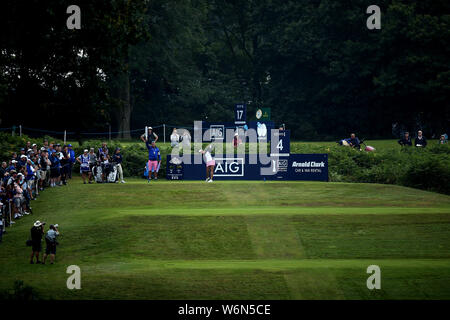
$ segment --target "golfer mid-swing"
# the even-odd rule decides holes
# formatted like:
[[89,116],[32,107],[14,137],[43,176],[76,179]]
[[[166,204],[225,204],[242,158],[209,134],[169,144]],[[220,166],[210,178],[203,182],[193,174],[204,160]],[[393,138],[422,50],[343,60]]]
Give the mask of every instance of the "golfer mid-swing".
[[206,164],[206,182],[213,182],[214,169],[215,165],[215,161],[211,153],[213,153],[212,152],[214,148],[212,144],[210,144],[204,149],[206,150],[199,150],[199,152],[203,154]]

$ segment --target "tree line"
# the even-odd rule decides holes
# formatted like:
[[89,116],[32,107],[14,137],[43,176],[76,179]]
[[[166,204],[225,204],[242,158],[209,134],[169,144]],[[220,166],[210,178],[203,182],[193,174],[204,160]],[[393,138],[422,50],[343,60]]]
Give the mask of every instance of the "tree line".
[[335,139],[351,132],[370,138],[389,138],[398,134],[398,128],[412,131],[420,128],[429,136],[442,133],[449,128],[450,112],[449,103],[450,85],[450,2],[443,0],[376,0],[382,12],[381,30],[368,30],[366,8],[373,3],[365,0],[340,1],[324,0],[143,0],[77,1],[81,11],[81,29],[69,30],[66,25],[68,1],[60,0],[4,0],[0,12],[0,127],[22,124],[52,130],[104,131],[110,123],[115,131],[124,131],[121,137],[127,137],[127,131],[148,125],[164,123],[189,126],[195,120],[228,121],[232,119],[234,103],[247,103],[249,121],[259,107],[271,107],[272,120],[279,124],[284,122],[294,138],[306,140]]

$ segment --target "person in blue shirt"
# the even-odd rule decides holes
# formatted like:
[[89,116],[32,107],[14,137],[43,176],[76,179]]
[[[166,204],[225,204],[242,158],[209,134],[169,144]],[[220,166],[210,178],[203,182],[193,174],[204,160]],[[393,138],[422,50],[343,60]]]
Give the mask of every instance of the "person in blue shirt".
[[50,159],[49,159],[51,163],[50,170],[50,185],[51,187],[55,187],[60,176],[60,161],[55,151],[50,155]]
[[21,155],[19,161],[17,162],[17,166],[16,166],[19,171],[22,167],[26,167],[27,163],[27,156],[25,155]]
[[360,150],[360,141],[358,137],[356,137],[355,133],[352,133],[349,141],[349,145],[354,148],[358,150]]
[[146,140],[146,145],[149,153],[148,168],[148,182],[150,182],[152,174],[153,172],[154,176],[154,179],[157,180],[157,177],[161,161],[161,157],[159,148],[156,147],[156,145],[155,141],[152,141],[151,144],[147,141]]
[[409,132],[405,132],[403,136],[404,137],[399,140],[398,139],[398,143],[403,147],[404,146],[412,146],[412,142],[410,136],[409,137]]
[[72,145],[70,144],[68,144],[69,163],[68,172],[68,178],[71,179],[72,177],[72,173],[73,165],[75,164],[76,160],[75,152],[72,148]]
[[58,225],[56,224],[54,225],[50,225],[50,228],[47,233],[45,237],[46,244],[46,248],[45,252],[43,256],[43,260],[42,264],[45,264],[47,258],[50,254],[50,264],[54,264],[56,252],[56,247],[58,243],[57,238],[60,234],[58,230]]

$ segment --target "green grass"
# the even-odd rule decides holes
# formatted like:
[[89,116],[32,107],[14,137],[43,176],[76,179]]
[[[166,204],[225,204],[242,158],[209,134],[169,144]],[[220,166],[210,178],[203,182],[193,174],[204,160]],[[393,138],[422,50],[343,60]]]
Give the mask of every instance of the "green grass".
[[[141,180],[130,180],[124,185],[83,185],[76,177],[68,186],[45,191],[33,204],[34,214],[19,221],[8,232],[0,245],[0,291],[12,288],[14,280],[21,280],[37,289],[44,298],[65,299],[450,299],[450,196],[391,185],[299,182],[215,182],[209,185],[202,182],[171,182],[162,180],[148,184]],[[61,235],[56,265],[28,265],[29,248],[25,244],[31,224],[37,219],[61,225]],[[366,268],[373,264],[379,265],[382,273],[382,290],[369,291],[366,286]],[[73,264],[80,266],[82,275],[82,290],[68,290],[66,268]]]

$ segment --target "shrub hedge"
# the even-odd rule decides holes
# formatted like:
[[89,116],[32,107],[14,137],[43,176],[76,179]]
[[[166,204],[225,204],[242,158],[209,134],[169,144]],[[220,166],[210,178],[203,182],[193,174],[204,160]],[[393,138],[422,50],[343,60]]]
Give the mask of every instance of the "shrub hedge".
[[[329,153],[329,180],[336,182],[357,182],[391,184],[400,185],[448,194],[450,194],[450,145],[444,145],[430,144],[426,149],[404,148],[381,150],[371,153],[338,146],[324,146],[319,143],[315,144],[299,145],[292,142],[291,153]],[[117,147],[123,148],[124,176],[142,176],[147,158],[147,151],[144,143],[123,143],[114,140],[108,144],[109,149],[113,150]],[[26,136],[13,138],[10,134],[0,133],[0,156],[3,161],[10,158],[11,152],[17,151],[28,141],[42,145],[42,139],[33,139]],[[101,145],[101,140],[88,140],[79,145],[78,143],[74,144],[74,149],[77,155],[81,154],[83,150],[92,147],[96,149]],[[161,177],[165,175],[166,155],[171,152],[170,146],[161,144],[159,145],[162,155],[162,162],[160,172]],[[50,141],[62,143],[61,140],[46,137]],[[79,170],[77,165],[74,170]]]

